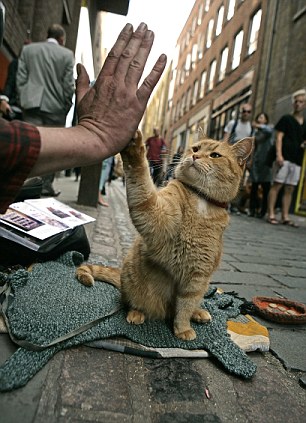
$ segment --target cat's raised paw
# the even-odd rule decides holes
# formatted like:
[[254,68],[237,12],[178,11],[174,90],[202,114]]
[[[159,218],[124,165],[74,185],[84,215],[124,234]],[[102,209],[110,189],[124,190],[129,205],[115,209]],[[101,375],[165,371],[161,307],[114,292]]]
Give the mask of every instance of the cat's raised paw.
[[144,323],[145,319],[145,314],[137,310],[130,310],[127,315],[126,319],[128,323],[138,325]]
[[126,148],[121,151],[121,155],[123,160],[125,161],[134,162],[137,157],[142,156],[140,157],[144,156],[145,151],[145,147],[142,141],[142,134],[140,130],[137,130],[134,136],[129,143]]
[[190,329],[180,332],[176,330],[175,331],[175,336],[180,339],[190,341],[196,339],[196,333],[191,327]]
[[212,319],[210,314],[207,310],[201,309],[197,309],[193,312],[192,316],[192,320],[199,323],[206,323],[211,321]]

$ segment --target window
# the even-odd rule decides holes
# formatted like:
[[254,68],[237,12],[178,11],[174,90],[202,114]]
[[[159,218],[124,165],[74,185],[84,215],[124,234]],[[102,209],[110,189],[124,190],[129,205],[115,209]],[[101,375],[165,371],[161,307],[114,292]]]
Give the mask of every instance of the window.
[[181,86],[184,82],[185,78],[185,71],[183,68],[180,73],[180,84]]
[[186,100],[186,108],[185,106],[186,113],[190,108],[191,92],[191,88],[189,87],[187,91]]
[[197,79],[194,83],[193,89],[192,102],[192,106],[194,106],[195,105],[197,101],[198,87],[198,81]]
[[206,80],[207,76],[207,72],[205,71],[203,71],[201,75],[200,88],[199,98],[202,99],[204,97],[205,93]]
[[179,117],[183,116],[185,110],[186,104],[186,94],[184,94],[182,98],[180,110],[180,114]]
[[186,35],[185,43],[185,47],[188,47],[190,40],[191,37],[190,30],[189,30]]
[[188,53],[186,58],[185,67],[185,76],[188,77],[189,75],[190,70],[191,66],[191,55],[192,54]]
[[198,26],[201,25],[202,21],[203,11],[203,4],[201,4],[199,8],[198,14],[198,18],[197,22]]
[[197,18],[195,17],[194,16],[192,24],[191,33],[192,37],[194,35],[197,24]]
[[198,39],[198,60],[201,60],[203,58],[204,42],[205,38],[204,34],[200,33],[202,34],[199,34]]
[[213,89],[214,84],[214,80],[216,71],[216,60],[214,60],[211,62],[210,69],[208,85],[208,89],[209,91]]
[[177,72],[176,80],[175,81],[175,85],[178,86],[180,85],[181,74],[181,70],[179,69]]
[[235,6],[236,0],[229,0],[228,6],[227,19],[228,20],[230,20],[234,15],[235,10]]
[[258,36],[260,28],[261,21],[262,11],[260,8],[253,17],[251,25],[251,26],[248,49],[248,54],[251,55],[255,50],[256,52],[258,41]]
[[221,6],[218,11],[218,14],[216,28],[216,33],[215,31],[216,36],[220,35],[221,31],[222,31],[222,27],[224,14],[224,6]]
[[241,30],[236,36],[234,40],[234,46],[232,62],[232,69],[234,69],[238,67],[240,63],[241,54],[243,38],[243,30]]
[[206,47],[209,48],[211,46],[212,42],[212,36],[213,32],[214,20],[212,19],[211,18],[208,24],[207,31]]
[[191,68],[194,69],[195,69],[197,60],[198,47],[197,44],[194,44],[192,49],[191,62]]
[[219,74],[219,81],[221,81],[224,79],[226,72],[227,63],[228,57],[228,47],[225,47],[222,52],[221,57],[220,67]]

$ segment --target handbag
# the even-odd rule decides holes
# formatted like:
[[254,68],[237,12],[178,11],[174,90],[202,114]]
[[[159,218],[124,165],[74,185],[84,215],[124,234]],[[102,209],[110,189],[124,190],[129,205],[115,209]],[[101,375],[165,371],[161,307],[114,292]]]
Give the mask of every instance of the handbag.
[[83,225],[52,236],[43,241],[29,237],[19,235],[7,226],[0,224],[0,266],[6,267],[18,265],[27,266],[35,262],[43,262],[56,259],[57,258],[64,253],[70,251],[76,251],[82,253],[86,261],[88,259],[90,252],[90,245]]
[[267,154],[266,158],[265,163],[268,167],[272,167],[273,164],[276,158],[276,147],[274,143],[270,148]]

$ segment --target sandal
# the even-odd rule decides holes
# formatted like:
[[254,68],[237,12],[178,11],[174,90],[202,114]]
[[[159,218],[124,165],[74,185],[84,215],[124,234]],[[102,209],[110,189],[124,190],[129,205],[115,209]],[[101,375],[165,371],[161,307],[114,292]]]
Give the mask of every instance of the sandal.
[[272,217],[270,219],[270,216],[267,220],[267,222],[273,225],[278,225],[279,223],[279,222],[276,218]]
[[298,226],[294,221],[289,220],[285,220],[281,223],[284,225],[290,226],[295,228],[299,228],[299,224]]

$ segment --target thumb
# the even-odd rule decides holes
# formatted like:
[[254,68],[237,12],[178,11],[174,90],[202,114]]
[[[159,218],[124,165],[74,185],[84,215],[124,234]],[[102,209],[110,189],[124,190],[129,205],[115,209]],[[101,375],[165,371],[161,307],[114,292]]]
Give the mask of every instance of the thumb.
[[85,68],[82,64],[78,63],[76,68],[77,72],[76,87],[76,101],[78,105],[81,100],[88,91],[90,82],[89,77]]

